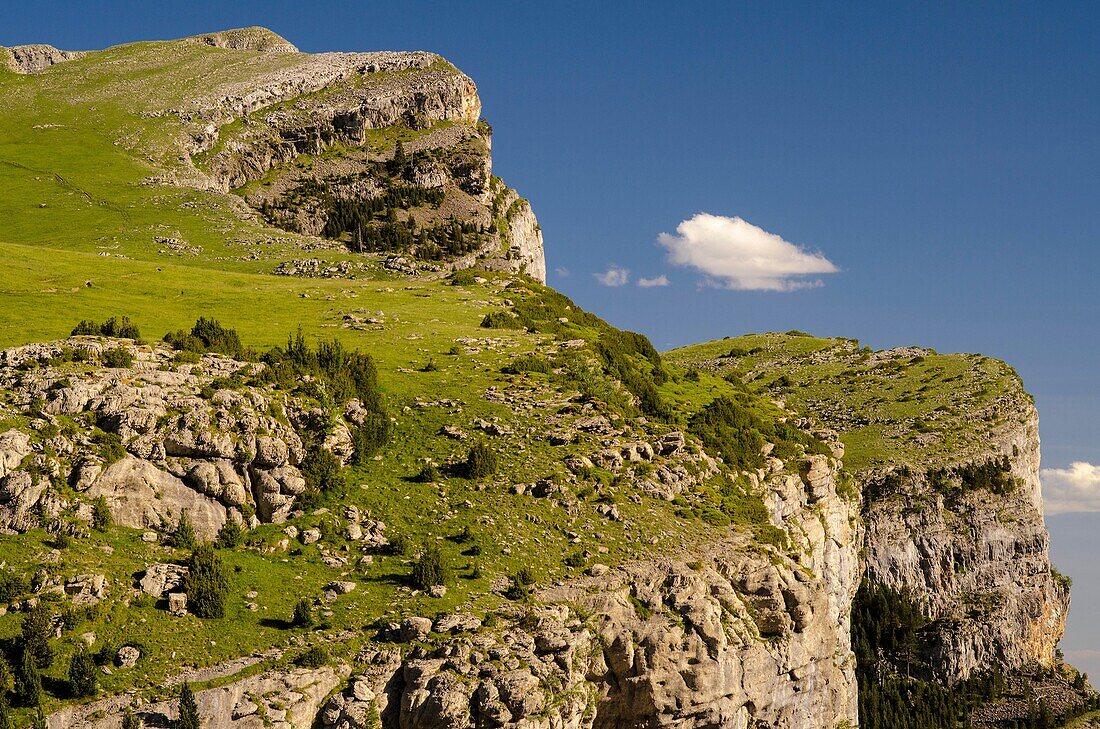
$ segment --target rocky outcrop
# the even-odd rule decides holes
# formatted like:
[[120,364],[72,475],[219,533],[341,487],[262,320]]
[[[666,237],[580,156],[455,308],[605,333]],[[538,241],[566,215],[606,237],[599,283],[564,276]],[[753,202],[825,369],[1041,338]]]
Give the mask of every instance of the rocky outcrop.
[[0,60],[4,60],[8,68],[16,73],[25,74],[38,73],[56,64],[81,58],[86,55],[86,52],[61,50],[47,44],[31,44],[10,47],[6,48],[0,47]]
[[[204,729],[312,729],[320,706],[349,670],[346,666],[332,666],[315,669],[297,668],[269,671],[221,687],[197,691],[195,695]],[[129,695],[122,695],[91,703],[67,707],[51,715],[48,720],[48,729],[67,729],[71,727],[84,727],[88,729],[121,729],[125,709],[129,708],[149,727],[169,726],[178,716],[178,701],[158,701],[146,704],[135,703]]]
[[896,589],[909,589],[925,605],[931,620],[928,661],[939,679],[951,683],[995,666],[1006,673],[1036,664],[1051,666],[1069,608],[1069,585],[1055,574],[1048,556],[1049,535],[1044,524],[1039,469],[1038,417],[1030,402],[1019,401],[1005,411],[1004,425],[988,442],[988,452],[976,457],[976,464],[992,458],[1007,457],[1013,486],[1001,494],[960,484],[950,491],[931,483],[928,474],[914,471],[907,477],[894,479],[895,490],[868,502],[866,513],[866,565],[868,578]]
[[[105,496],[115,523],[136,528],[157,528],[176,521],[186,509],[199,537],[211,539],[231,513],[255,513],[261,521],[284,521],[307,484],[297,468],[305,453],[295,424],[308,423],[314,415],[306,403],[280,392],[244,385],[242,378],[258,372],[263,364],[239,362],[219,355],[205,355],[198,365],[175,365],[173,352],[164,346],[140,347],[127,341],[80,337],[61,342],[25,346],[0,353],[0,390],[7,392],[10,406],[34,414],[29,427],[0,433],[0,527],[23,531],[76,506],[63,500],[51,483],[66,480],[86,504]],[[135,358],[131,367],[119,369],[97,366],[100,351],[122,347]],[[66,365],[75,355],[86,364],[78,369]],[[347,457],[351,453],[334,442],[334,451]],[[347,435],[347,425],[337,424],[334,433]]]
[[248,28],[234,29],[195,36],[189,40],[219,48],[238,50],[247,50],[268,53],[298,53],[298,48],[284,38],[270,30],[262,27],[250,27]]
[[757,474],[768,490],[773,522],[791,534],[801,562],[743,536],[714,544],[692,558],[634,562],[614,569],[592,567],[590,577],[540,592],[534,614],[505,609],[505,627],[487,630],[478,621],[410,619],[383,632],[395,640],[425,640],[430,631],[459,633],[431,650],[416,648],[403,655],[391,649],[372,650],[359,658],[368,666],[326,704],[318,718],[327,729],[369,726],[368,716],[400,729],[479,727],[539,728],[696,727],[832,727],[856,721],[854,663],[848,642],[849,605],[859,579],[857,506],[836,495],[836,462],[819,456],[805,462],[802,476],[778,471]]

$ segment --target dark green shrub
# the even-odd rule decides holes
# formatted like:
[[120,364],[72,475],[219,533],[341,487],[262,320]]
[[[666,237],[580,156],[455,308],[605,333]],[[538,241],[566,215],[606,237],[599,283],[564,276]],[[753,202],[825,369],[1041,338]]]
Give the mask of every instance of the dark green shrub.
[[521,355],[515,359],[510,364],[505,366],[501,371],[506,374],[519,374],[535,372],[539,373],[548,374],[552,372],[553,368],[552,364],[544,358],[534,355]]
[[114,348],[103,351],[101,356],[104,366],[110,368],[128,368],[132,366],[133,362],[133,357],[129,351],[123,348]]
[[96,530],[102,532],[106,531],[111,526],[112,520],[112,515],[105,496],[99,495],[93,504],[92,526]]
[[310,668],[318,668],[327,664],[329,659],[327,650],[321,646],[313,646],[301,654],[295,659],[295,663],[300,666]]
[[241,524],[232,514],[228,514],[226,519],[216,536],[215,541],[215,546],[219,548],[233,548],[238,546],[243,542],[245,533]]
[[188,563],[189,571],[184,581],[183,587],[188,596],[188,609],[200,618],[222,618],[225,614],[225,607],[229,591],[229,577],[216,551],[208,544],[201,544],[193,551]]
[[329,450],[322,448],[312,449],[299,467],[309,489],[318,492],[326,496],[339,498],[345,495],[347,486],[343,467],[339,459]]
[[443,475],[439,468],[433,465],[425,465],[421,470],[414,478],[415,481],[419,483],[431,483],[443,480]]
[[454,272],[450,278],[450,284],[453,286],[466,286],[475,285],[477,276],[472,270],[467,269]]
[[201,720],[196,700],[189,683],[185,682],[182,686],[179,703],[178,717],[174,724],[174,729],[201,729]]
[[389,544],[388,551],[394,555],[407,556],[411,554],[413,547],[412,543],[408,536],[402,533],[397,533],[389,539]]
[[82,645],[71,657],[68,675],[69,684],[72,695],[79,698],[91,696],[97,692],[99,671],[90,655]]
[[413,567],[411,578],[413,585],[420,589],[427,589],[433,586],[445,584],[447,576],[441,552],[438,546],[433,543],[427,543],[423,548],[420,555]]
[[20,663],[16,673],[15,682],[15,696],[20,705],[30,707],[37,706],[41,703],[42,693],[42,684],[38,666],[33,653],[24,646],[22,652]]
[[25,577],[14,572],[8,569],[0,569],[0,603],[7,604],[30,590],[30,583]]
[[91,438],[92,442],[97,448],[101,457],[104,462],[104,467],[108,466],[120,460],[126,456],[127,452],[119,435],[111,432],[95,431]]
[[532,567],[524,566],[516,573],[516,580],[521,584],[525,586],[533,585],[538,580]]
[[478,480],[493,476],[499,469],[499,461],[496,453],[486,443],[478,443],[471,447],[464,464],[465,476],[469,479]]
[[527,599],[530,594],[530,589],[519,580],[518,576],[512,576],[510,582],[509,586],[504,593],[504,597],[508,599],[517,601]]
[[54,651],[49,641],[53,634],[52,616],[44,603],[39,602],[23,619],[21,628],[23,651],[33,659],[36,668],[47,669],[53,663]]
[[123,716],[121,729],[142,729],[142,721],[135,715],[131,709],[127,708]]
[[84,335],[99,335],[117,338],[140,340],[140,333],[136,325],[131,322],[129,318],[124,316],[111,318],[101,325],[93,321],[83,319],[71,332],[71,336]]
[[0,729],[14,729],[14,725],[11,710],[5,693],[0,695]]
[[390,433],[390,424],[388,416],[383,412],[368,413],[362,425],[352,430],[352,438],[354,450],[353,458],[356,463],[361,465],[378,453],[384,445],[388,442]]
[[190,332],[182,330],[164,335],[163,340],[177,350],[199,354],[208,353],[217,353],[240,359],[246,354],[238,334],[235,330],[224,327],[216,319],[198,318]]
[[303,598],[296,603],[292,614],[291,625],[295,627],[304,628],[310,628],[314,623],[314,619],[310,602]]
[[189,518],[188,510],[182,510],[177,524],[167,540],[168,545],[177,549],[191,550],[196,547],[197,541],[194,530]]

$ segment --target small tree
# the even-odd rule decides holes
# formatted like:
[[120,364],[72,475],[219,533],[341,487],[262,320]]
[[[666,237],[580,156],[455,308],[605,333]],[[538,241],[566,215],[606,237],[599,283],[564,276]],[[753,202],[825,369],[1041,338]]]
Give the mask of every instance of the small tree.
[[427,589],[433,586],[443,584],[446,580],[446,572],[442,559],[442,553],[438,546],[432,543],[427,543],[413,567],[412,580],[415,586],[421,589]]
[[105,496],[101,495],[94,501],[92,524],[94,529],[101,532],[105,531],[111,526],[112,520],[112,515]]
[[189,571],[184,581],[184,589],[188,596],[187,601],[189,609],[197,616],[203,618],[222,618],[225,614],[225,606],[229,590],[229,582],[228,575],[217,553],[211,544],[201,544],[195,548],[188,562]]
[[9,705],[7,699],[6,695],[0,695],[0,729],[14,729],[14,726]]
[[23,706],[38,706],[41,700],[42,687],[41,679],[36,662],[31,652],[24,648],[21,662],[16,676],[15,687],[16,700]]
[[291,622],[294,627],[298,627],[307,628],[312,626],[314,622],[310,602],[304,598],[299,600],[295,605]]
[[175,723],[175,729],[201,729],[201,723],[196,700],[192,690],[189,684],[185,682],[182,686],[179,703],[179,716]]
[[239,546],[242,542],[244,537],[244,531],[241,525],[238,521],[232,514],[228,514],[226,520],[217,534],[215,541],[215,545],[220,548],[231,548]]
[[121,729],[142,729],[143,725],[141,719],[136,715],[135,715],[131,709],[127,708],[124,714]]
[[71,692],[76,697],[86,697],[94,695],[98,689],[98,670],[91,656],[82,645],[71,657],[68,675]]
[[465,464],[466,478],[477,480],[486,478],[496,473],[499,467],[497,455],[489,446],[483,443],[477,443],[469,450]]
[[195,549],[197,542],[194,530],[189,518],[188,512],[185,508],[180,514],[179,520],[175,529],[170,536],[168,541],[170,546],[180,549]]
[[43,603],[39,602],[23,620],[22,625],[23,652],[32,658],[36,668],[41,669],[49,668],[53,661],[54,655],[53,648],[49,645],[49,640],[53,632],[52,617]]

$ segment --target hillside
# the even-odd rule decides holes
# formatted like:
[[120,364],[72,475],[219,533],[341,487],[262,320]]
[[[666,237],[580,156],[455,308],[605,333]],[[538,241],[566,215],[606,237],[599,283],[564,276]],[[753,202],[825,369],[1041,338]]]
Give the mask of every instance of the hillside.
[[[129,712],[150,727],[177,721],[189,690],[206,727],[811,727],[855,726],[864,699],[868,645],[869,584],[895,608],[915,585],[930,594],[906,616],[920,623],[919,679],[953,723],[991,706],[1009,707],[1034,686],[1057,714],[1073,715],[1089,703],[1088,687],[1054,655],[1068,606],[1068,587],[1049,564],[1037,477],[1038,447],[1034,408],[1012,370],[996,360],[919,351],[869,353],[850,341],[760,334],[660,355],[644,336],[619,330],[545,286],[544,240],[530,204],[492,173],[491,135],[472,79],[430,52],[303,53],[269,30],[253,28],[76,53],[39,45],[0,49],[0,256],[0,652],[0,710],[24,724],[41,711],[52,727],[121,727]],[[879,685],[910,690],[890,652]],[[995,669],[1012,687],[983,694],[973,683]]]

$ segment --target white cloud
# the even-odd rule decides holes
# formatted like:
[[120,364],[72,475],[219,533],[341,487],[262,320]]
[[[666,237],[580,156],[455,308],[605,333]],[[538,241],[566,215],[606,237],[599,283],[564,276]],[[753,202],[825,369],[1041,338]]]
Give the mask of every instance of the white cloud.
[[1086,462],[1074,462],[1067,468],[1042,469],[1040,474],[1043,486],[1045,513],[1052,514],[1100,511],[1100,467]]
[[665,287],[671,285],[666,275],[663,274],[653,278],[639,278],[637,281],[637,286],[644,288],[659,287]]
[[600,284],[610,287],[620,287],[629,283],[630,277],[629,270],[613,264],[609,266],[606,272],[593,274]]
[[555,267],[555,273],[560,277],[565,278],[570,276],[571,272],[567,268],[563,267]]
[[821,280],[803,278],[810,275],[833,273],[840,270],[822,254],[809,251],[747,222],[739,217],[729,217],[700,213],[678,224],[676,235],[661,233],[658,242],[667,249],[669,261],[675,265],[692,267],[719,281],[728,289],[788,291],[824,285]]

